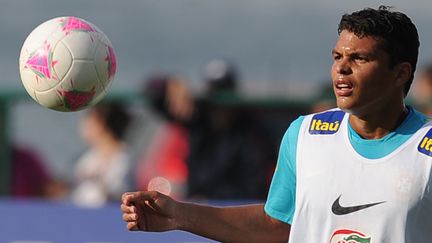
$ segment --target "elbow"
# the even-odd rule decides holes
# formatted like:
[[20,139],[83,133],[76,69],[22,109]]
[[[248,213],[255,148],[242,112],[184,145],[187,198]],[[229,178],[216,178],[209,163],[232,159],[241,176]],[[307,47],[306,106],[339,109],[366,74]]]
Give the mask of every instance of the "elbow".
[[273,241],[272,239],[272,242],[286,242],[284,243],[288,242],[290,234],[291,225],[289,224],[270,217],[271,222],[273,226],[273,232],[274,232],[273,236],[275,237]]
[[278,235],[277,239],[273,242],[284,242],[284,243],[288,242],[290,233],[290,228],[292,227],[288,224],[284,223],[282,224],[286,224],[277,231],[280,232],[276,235]]

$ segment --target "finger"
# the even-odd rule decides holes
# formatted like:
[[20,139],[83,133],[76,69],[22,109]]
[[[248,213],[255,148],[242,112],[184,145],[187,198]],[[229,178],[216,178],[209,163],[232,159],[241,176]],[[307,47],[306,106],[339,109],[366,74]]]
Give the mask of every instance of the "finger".
[[153,193],[146,191],[138,191],[136,192],[127,192],[123,194],[121,199],[123,204],[130,205],[131,203],[132,202],[138,200],[151,200],[154,195]]
[[136,231],[139,230],[138,225],[139,224],[135,221],[131,222],[128,222],[127,225],[128,230],[132,231]]
[[145,201],[150,200],[154,200],[152,199],[156,194],[146,191],[138,191],[136,192],[127,192],[122,195],[122,204],[124,204],[128,206],[132,206],[134,203],[135,202]]
[[156,200],[158,196],[158,192],[156,191],[137,191],[139,192],[134,192],[126,196],[126,200],[130,203],[148,201],[152,201]]
[[135,206],[128,206],[124,204],[121,204],[120,208],[123,213],[136,213],[137,211]]
[[122,204],[129,205],[130,205],[130,201],[133,197],[133,192],[127,192],[123,194],[121,198],[121,200]]
[[137,214],[133,213],[128,213],[130,214],[125,213],[122,217],[123,221],[128,222],[133,222],[138,220],[138,218]]

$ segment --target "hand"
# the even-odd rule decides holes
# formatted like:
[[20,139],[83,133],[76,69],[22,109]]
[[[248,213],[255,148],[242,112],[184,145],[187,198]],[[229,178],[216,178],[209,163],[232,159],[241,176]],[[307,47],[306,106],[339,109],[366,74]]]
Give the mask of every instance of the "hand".
[[127,228],[132,231],[136,231],[140,230],[145,231],[164,231],[176,229],[178,228],[176,217],[178,202],[167,196],[156,191],[141,191],[139,192],[127,192],[122,195],[121,210],[123,213],[123,219],[127,224]]

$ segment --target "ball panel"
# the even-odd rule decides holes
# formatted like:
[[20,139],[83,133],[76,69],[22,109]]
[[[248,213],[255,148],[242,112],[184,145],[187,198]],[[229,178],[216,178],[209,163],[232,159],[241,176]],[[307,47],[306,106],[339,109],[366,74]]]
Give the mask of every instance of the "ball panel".
[[94,58],[95,67],[98,75],[99,79],[107,91],[110,86],[111,82],[114,77],[116,69],[116,60],[114,55],[114,51],[110,52],[110,47],[105,44],[101,42],[97,46]]
[[73,59],[93,60],[94,53],[97,43],[97,42],[94,38],[94,36],[89,33],[85,32],[72,32],[68,34],[60,41],[71,51]]
[[[29,85],[32,83],[28,82],[23,82],[23,85],[28,94],[36,101],[37,101],[34,88],[31,86]],[[31,76],[27,78],[30,79],[35,75],[33,73],[28,70],[21,72],[21,77],[24,78],[22,77],[26,78],[26,76]]]
[[47,79],[42,77],[29,68],[27,67],[28,68],[23,68],[20,72],[21,79],[25,79],[27,81],[23,82],[23,84],[26,88],[26,90],[43,91],[48,90],[57,85],[58,81],[59,80],[51,79]]
[[79,31],[86,32],[95,32],[96,30],[94,27],[94,25],[83,19],[73,16],[65,16],[67,17],[62,17],[60,23],[61,21],[62,30],[67,34],[71,32]]
[[50,91],[45,91],[41,92],[35,91],[35,100],[41,105],[48,108],[60,111],[64,111],[64,106],[63,101],[59,95],[55,92],[52,91],[54,90],[48,90]]
[[24,42],[21,52],[21,55],[24,55],[32,52],[37,49],[41,48],[48,39],[52,39],[49,41],[52,43],[58,42],[57,41],[64,36],[56,34],[55,33],[61,33],[61,27],[59,24],[60,18],[56,18],[47,21],[41,24],[34,29],[28,36]]
[[61,84],[62,88],[68,88],[80,90],[89,90],[97,86],[101,86],[95,67],[94,62],[86,60],[74,60],[69,71],[65,76]]
[[102,89],[99,93],[96,93],[96,94],[93,98],[86,106],[87,107],[83,107],[83,109],[94,105],[101,101],[106,95],[107,93],[106,91]]
[[112,46],[112,44],[110,40],[108,38],[98,27],[94,26],[93,26],[96,31],[94,34],[95,35],[97,35],[97,39],[101,42],[105,44],[107,46]]
[[68,73],[71,68],[73,60],[72,58],[72,54],[67,46],[61,41],[59,41],[56,46],[53,53],[53,63],[52,67],[55,74],[58,79],[59,80],[63,80],[66,74]]
[[96,98],[102,95],[102,98],[105,95],[103,86],[99,80],[93,61],[81,60],[74,60],[71,68],[64,78],[63,82],[56,88],[56,92],[64,96],[64,101],[66,108],[70,109],[71,111],[83,109],[87,107],[92,104],[91,101]]

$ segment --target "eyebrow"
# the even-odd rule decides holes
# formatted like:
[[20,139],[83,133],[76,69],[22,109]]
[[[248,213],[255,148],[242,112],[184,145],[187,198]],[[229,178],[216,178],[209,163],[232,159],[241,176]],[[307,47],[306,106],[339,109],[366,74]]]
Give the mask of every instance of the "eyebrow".
[[[351,55],[361,55],[372,56],[375,54],[370,52],[369,52],[362,49],[355,49],[357,50],[350,51],[346,54]],[[337,49],[332,49],[332,54],[340,54],[342,53],[336,50]]]

